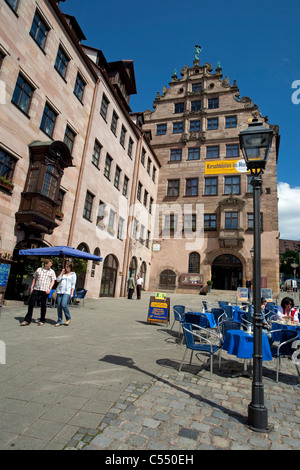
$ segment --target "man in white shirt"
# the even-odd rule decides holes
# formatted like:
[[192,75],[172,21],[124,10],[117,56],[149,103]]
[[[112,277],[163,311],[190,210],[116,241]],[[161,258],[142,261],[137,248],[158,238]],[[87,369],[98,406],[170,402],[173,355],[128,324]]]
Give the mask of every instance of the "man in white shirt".
[[137,276],[136,284],[137,294],[137,300],[140,300],[141,298],[141,292],[143,284],[143,280],[140,275],[139,273]]
[[31,294],[29,299],[28,310],[27,314],[24,320],[21,324],[21,326],[26,326],[30,324],[32,320],[33,309],[35,305],[37,300],[40,299],[41,317],[38,325],[41,326],[45,324],[46,308],[46,304],[48,296],[53,286],[56,279],[55,272],[51,268],[52,264],[52,260],[45,260],[44,266],[37,269],[34,274],[33,279],[31,286]]

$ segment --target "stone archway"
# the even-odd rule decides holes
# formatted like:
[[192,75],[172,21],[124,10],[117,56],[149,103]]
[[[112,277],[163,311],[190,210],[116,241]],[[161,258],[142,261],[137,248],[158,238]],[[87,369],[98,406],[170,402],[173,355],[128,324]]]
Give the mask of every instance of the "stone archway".
[[160,273],[159,282],[159,287],[168,290],[172,290],[176,289],[176,274],[173,270],[167,269],[166,269]]
[[241,260],[237,256],[230,254],[223,253],[215,258],[211,265],[212,274],[213,288],[223,290],[235,290],[242,285],[243,273],[243,268]]
[[102,277],[101,284],[100,293],[100,297],[114,297],[117,277],[117,273],[119,264],[117,259],[114,255],[110,254],[105,258],[103,265]]

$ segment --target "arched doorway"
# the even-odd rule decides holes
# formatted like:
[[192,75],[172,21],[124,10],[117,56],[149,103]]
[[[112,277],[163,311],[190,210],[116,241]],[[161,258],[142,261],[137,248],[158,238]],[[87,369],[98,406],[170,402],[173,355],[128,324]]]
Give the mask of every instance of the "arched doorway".
[[26,249],[46,247],[47,245],[40,240],[30,239],[32,240],[24,240],[17,243],[13,252],[13,258],[14,262],[11,266],[5,294],[5,299],[12,300],[27,300],[30,294],[30,288],[35,270],[41,265],[41,256],[19,256],[19,250]]
[[146,263],[144,262],[142,262],[140,270],[140,273],[143,280],[143,289],[145,289],[146,279]]
[[128,278],[130,278],[133,274],[134,279],[136,279],[137,273],[137,259],[134,255],[131,259],[129,269]]
[[168,268],[160,273],[159,286],[161,288],[168,290],[174,290],[176,287],[176,273]]
[[214,289],[227,290],[236,290],[238,286],[242,286],[242,275],[243,273],[242,264],[239,258],[231,254],[222,254],[215,258],[212,264],[212,277],[213,285]]
[[100,293],[100,297],[114,297],[115,293],[115,289],[117,276],[118,266],[118,260],[114,255],[110,254],[105,259],[103,265],[102,277],[101,284]]

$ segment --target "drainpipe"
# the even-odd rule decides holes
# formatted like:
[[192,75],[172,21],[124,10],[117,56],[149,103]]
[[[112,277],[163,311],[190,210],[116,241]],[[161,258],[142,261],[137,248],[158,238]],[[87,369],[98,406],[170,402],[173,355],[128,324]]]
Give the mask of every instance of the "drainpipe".
[[130,211],[128,218],[126,240],[123,262],[123,272],[121,288],[120,292],[120,296],[126,296],[127,280],[128,272],[130,261],[130,256],[132,244],[133,225],[135,209],[134,211],[133,209],[136,202],[137,193],[139,178],[139,172],[143,141],[144,132],[140,131],[142,132],[138,142],[136,153],[136,157],[135,161],[133,177],[133,184],[131,193],[130,204]]
[[81,163],[79,172],[78,179],[73,208],[67,245],[72,247],[72,242],[75,222],[79,199],[81,189],[81,185],[83,176],[83,172],[85,164],[89,139],[90,135],[93,116],[94,115],[95,105],[98,88],[100,82],[100,78],[98,78],[94,89],[92,102],[86,136],[84,146]]

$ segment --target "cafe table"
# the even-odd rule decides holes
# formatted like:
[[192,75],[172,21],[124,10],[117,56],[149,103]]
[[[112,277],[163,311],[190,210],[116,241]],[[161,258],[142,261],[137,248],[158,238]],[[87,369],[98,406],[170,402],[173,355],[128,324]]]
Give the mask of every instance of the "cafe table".
[[275,341],[280,341],[280,331],[277,330],[286,329],[291,330],[297,332],[298,334],[299,340],[300,338],[300,326],[299,322],[297,323],[292,322],[289,324],[284,321],[278,321],[272,321],[271,325],[272,331],[272,340]]
[[[228,330],[225,337],[223,345],[223,349],[229,353],[227,354],[233,355],[239,358],[244,359],[244,371],[235,375],[252,375],[247,372],[247,360],[253,358],[253,333],[249,333],[243,330]],[[272,356],[270,346],[267,336],[262,334],[262,361],[272,361]]]
[[190,312],[186,312],[186,315],[190,314],[188,313],[199,315],[201,315],[207,318],[209,324],[209,328],[216,328],[217,326],[217,322],[216,324],[215,318],[213,314],[209,312],[200,312],[192,311]]

